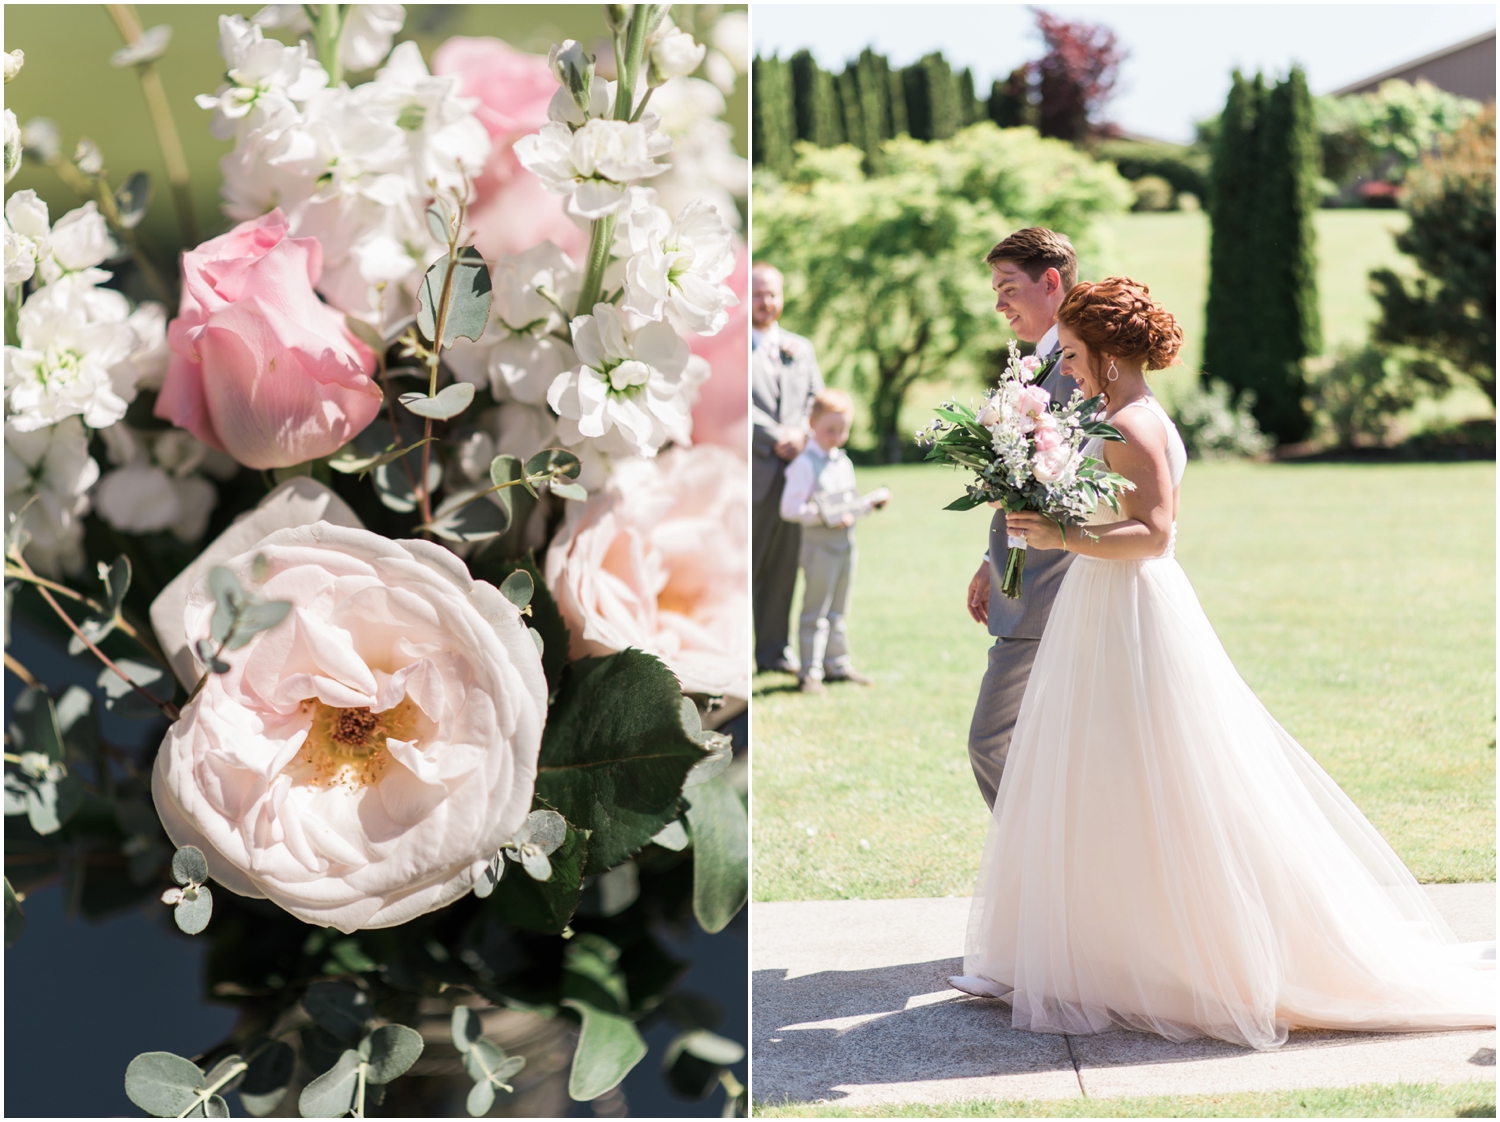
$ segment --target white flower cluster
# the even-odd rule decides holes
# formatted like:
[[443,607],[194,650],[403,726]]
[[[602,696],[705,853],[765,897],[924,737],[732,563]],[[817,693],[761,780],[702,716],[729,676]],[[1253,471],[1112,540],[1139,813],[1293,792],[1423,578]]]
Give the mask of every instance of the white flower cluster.
[[[484,374],[497,401],[550,406],[557,440],[585,460],[654,455],[666,443],[690,444],[695,391],[710,374],[707,362],[691,354],[684,334],[713,335],[723,328],[736,297],[725,281],[734,268],[737,209],[720,181],[735,159],[727,126],[713,118],[724,111],[724,96],[710,83],[688,76],[713,56],[728,68],[731,88],[735,66],[665,20],[647,44],[648,65],[636,92],[653,98],[635,120],[614,120],[617,84],[595,74],[595,63],[574,40],[555,46],[549,60],[559,83],[542,129],[515,142],[516,157],[554,193],[563,196],[575,221],[614,222],[613,262],[603,275],[603,294],[586,313],[574,315],[584,271],[550,243],[494,263],[494,319],[484,339],[461,358],[461,377],[483,384]],[[730,153],[715,176],[706,174],[701,159],[687,178],[675,173],[676,155],[658,108],[672,111],[676,131],[685,136],[710,137]],[[652,187],[675,180],[677,190],[667,199]],[[688,198],[681,189],[695,182],[709,189]],[[712,97],[691,100],[699,86]],[[735,184],[743,192],[744,170]]]
[[288,217],[293,237],[317,236],[323,249],[322,295],[337,309],[372,321],[382,313],[387,324],[409,313],[422,272],[445,250],[429,229],[424,213],[436,195],[467,197],[490,152],[490,139],[473,112],[478,100],[458,96],[459,78],[432,76],[415,42],[389,47],[405,13],[399,5],[355,5],[341,41],[342,63],[353,71],[385,62],[369,83],[333,86],[305,43],[290,47],[264,37],[260,24],[297,26],[284,5],[262,11],[254,24],[240,16],[220,17],[220,51],[227,65],[227,82],[215,95],[200,95],[197,104],[214,112],[214,135],[235,140],[235,149],[221,160],[226,215],[238,221],[258,217],[278,205]]
[[[82,517],[90,507],[88,491],[99,478],[99,467],[87,453],[91,430],[108,430],[122,419],[139,389],[159,386],[168,362],[165,308],[147,302],[132,311],[124,294],[102,286],[112,275],[99,266],[116,252],[105,222],[92,201],[50,224],[46,205],[30,190],[15,192],[5,205],[5,282],[8,302],[20,305],[16,315],[17,345],[5,346],[6,507],[13,512],[26,507],[25,526],[32,540],[27,557],[48,572],[69,571],[82,563]],[[20,293],[28,281],[33,288],[23,301]]]

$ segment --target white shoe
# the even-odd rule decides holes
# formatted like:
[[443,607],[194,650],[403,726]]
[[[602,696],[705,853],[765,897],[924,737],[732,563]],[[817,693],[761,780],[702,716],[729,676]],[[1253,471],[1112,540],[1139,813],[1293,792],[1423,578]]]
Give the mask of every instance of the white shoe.
[[951,976],[947,979],[950,986],[960,991],[977,997],[994,998],[1004,998],[1010,992],[988,979],[976,976],[960,975],[962,976]]

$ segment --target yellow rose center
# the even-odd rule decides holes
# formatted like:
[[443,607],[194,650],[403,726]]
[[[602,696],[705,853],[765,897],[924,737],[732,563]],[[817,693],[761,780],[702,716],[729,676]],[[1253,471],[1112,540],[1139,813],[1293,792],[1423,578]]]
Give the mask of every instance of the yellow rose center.
[[376,714],[368,708],[335,708],[310,697],[302,702],[303,710],[311,712],[311,722],[306,741],[288,769],[296,780],[321,787],[343,786],[354,791],[378,781],[393,760],[386,746],[388,737],[408,742],[416,738],[420,709],[406,697],[391,709]]

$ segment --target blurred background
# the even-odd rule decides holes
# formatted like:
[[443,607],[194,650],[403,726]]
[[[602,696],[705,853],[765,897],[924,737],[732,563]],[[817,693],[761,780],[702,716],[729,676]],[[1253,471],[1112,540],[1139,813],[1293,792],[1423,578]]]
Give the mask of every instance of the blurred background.
[[[235,1022],[234,1009],[208,1000],[202,989],[211,944],[181,935],[160,903],[115,905],[66,875],[26,895],[26,935],[6,953],[5,1114],[13,1116],[112,1116],[140,1114],[123,1093],[125,1065],[141,1051],[163,1050],[190,1057],[223,1039]],[[24,127],[49,120],[64,159],[84,137],[97,143],[111,184],[145,170],[155,190],[137,234],[146,254],[170,277],[184,241],[167,184],[166,170],[135,71],[109,65],[122,40],[114,22],[100,5],[7,5],[4,48],[25,50],[23,78],[6,86],[5,101]],[[171,25],[171,45],[156,65],[185,150],[199,241],[230,227],[220,210],[218,161],[233,145],[209,134],[210,114],[194,106],[193,95],[213,92],[225,79],[217,45],[220,14],[255,15],[260,5],[142,5],[135,9],[142,28]],[[455,36],[497,37],[519,51],[545,56],[551,44],[570,37],[610,53],[598,5],[412,5],[397,42],[414,39],[431,67],[435,49]],[[533,1110],[550,1115],[561,1100],[574,1115],[717,1116],[725,1106],[722,1087],[701,1099],[678,1097],[663,1076],[662,1057],[676,1032],[664,1021],[643,1030],[651,1051],[616,1091],[590,1104],[560,1098],[556,1074],[550,1093],[500,1096],[492,1114]],[[693,923],[657,932],[671,955],[687,964],[681,983],[723,1009],[722,1035],[745,1044],[748,1025],[746,912],[712,939]],[[704,36],[726,12],[739,12],[739,61],[726,75],[724,120],[740,157],[748,151],[748,91],[744,77],[744,5],[685,5],[672,11],[679,25]],[[32,670],[58,692],[69,683],[94,688],[93,670],[63,655],[59,638],[17,618],[10,637]],[[35,189],[55,219],[84,201],[31,149],[7,192]],[[162,721],[126,721],[104,712],[102,733],[111,744],[148,753],[166,728]],[[565,1073],[572,1046],[564,1040],[556,1056],[533,1057],[532,1069]],[[700,429],[743,422],[744,404],[700,419]],[[7,718],[21,683],[6,671]],[[740,751],[746,746],[744,717],[730,731]],[[142,284],[135,270],[123,269],[119,278],[127,288]],[[742,1082],[749,1077],[744,1060],[731,1069]],[[746,186],[734,203],[744,219]],[[355,73],[346,79],[357,84],[371,75]]]

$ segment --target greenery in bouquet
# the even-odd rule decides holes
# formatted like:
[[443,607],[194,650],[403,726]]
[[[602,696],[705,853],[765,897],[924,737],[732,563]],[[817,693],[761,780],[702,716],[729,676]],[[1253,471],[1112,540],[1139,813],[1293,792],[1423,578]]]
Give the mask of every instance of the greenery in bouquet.
[[[705,403],[744,392],[741,216],[745,164],[729,150],[720,89],[744,67],[673,21],[670,5],[608,5],[604,58],[569,40],[541,60],[493,40],[450,40],[430,72],[396,5],[308,5],[219,18],[225,84],[196,101],[232,149],[220,163],[228,231],[187,250],[174,277],[134,235],[151,193],[144,174],[115,187],[92,141],[63,159],[55,127],[7,114],[6,181],[30,152],[88,200],[55,222],[32,190],[6,200],[6,609],[98,667],[97,690],[48,688],[7,640],[6,668],[20,681],[5,751],[6,945],[24,936],[24,896],[60,879],[71,911],[98,917],[160,897],[182,932],[208,940],[207,994],[240,1009],[234,1033],[191,1058],[146,1051],[123,1073],[129,1098],[155,1116],[226,1116],[231,1091],[251,1114],[432,1113],[412,1080],[465,1077],[467,1112],[482,1116],[522,1078],[526,1060],[490,1040],[490,1012],[509,1009],[573,1027],[568,1094],[581,1101],[609,1093],[646,1054],[642,1025],[674,1023],[665,1074],[676,1092],[700,1099],[722,1085],[731,1110],[747,1102],[730,1069],[744,1057],[713,1002],[675,987],[686,966],[658,938],[664,924],[721,932],[742,909],[748,885],[744,770],[722,728],[748,698],[748,500],[742,430]],[[197,239],[174,120],[153,70],[171,35],[112,7],[126,44],[114,62],[137,69],[164,152],[184,242]],[[98,708],[122,718],[170,722],[154,755],[109,742]],[[704,34],[734,55],[734,27]],[[13,51],[5,81],[25,76]]]
[[[938,416],[916,435],[919,443],[928,449],[926,459],[970,470],[975,478],[946,509],[965,511],[985,503],[999,503],[1008,511],[1035,511],[1063,526],[1083,527],[1102,501],[1118,512],[1118,495],[1134,485],[1084,452],[1089,439],[1123,441],[1122,434],[1100,418],[1104,402],[1101,395],[1086,399],[1078,389],[1066,403],[1057,404],[1037,380],[1043,363],[1035,356],[1022,357],[1014,340],[999,385],[986,393],[978,409],[950,401],[938,409]],[[1012,600],[1021,595],[1025,557],[1025,541],[1011,538],[1001,591]]]

